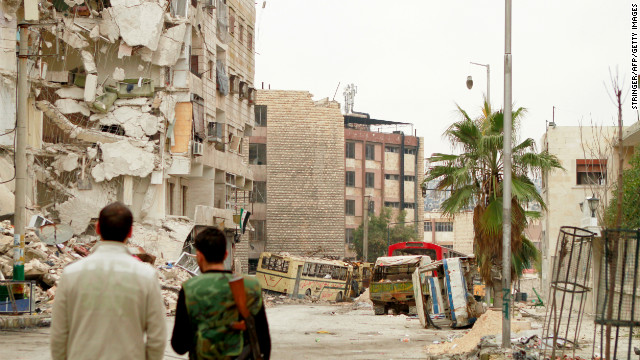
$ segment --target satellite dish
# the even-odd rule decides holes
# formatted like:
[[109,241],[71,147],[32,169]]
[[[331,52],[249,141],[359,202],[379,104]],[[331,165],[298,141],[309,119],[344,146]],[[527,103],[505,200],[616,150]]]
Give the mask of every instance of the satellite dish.
[[54,245],[61,244],[70,240],[73,236],[73,230],[70,225],[62,224],[48,224],[40,227],[39,237],[43,243],[50,245]]

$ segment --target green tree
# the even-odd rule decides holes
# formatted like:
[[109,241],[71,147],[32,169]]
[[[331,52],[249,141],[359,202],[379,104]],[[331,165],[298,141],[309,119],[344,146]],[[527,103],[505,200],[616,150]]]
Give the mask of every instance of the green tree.
[[[623,171],[622,180],[622,217],[620,223],[620,228],[631,229],[640,229],[640,147],[636,147],[634,154],[629,163],[630,167]],[[610,228],[615,228],[616,221],[617,197],[614,196],[606,210],[605,221],[606,226]],[[614,184],[612,193],[616,194],[620,187],[618,183]]]
[[[500,289],[500,281],[493,281],[500,278],[502,259],[502,231],[503,177],[504,173],[503,160],[503,149],[504,117],[502,111],[493,112],[489,104],[485,102],[481,116],[475,119],[471,118],[466,111],[457,106],[461,119],[454,123],[445,131],[444,136],[460,154],[435,154],[429,159],[433,166],[429,169],[423,186],[434,179],[437,183],[436,190],[450,190],[450,197],[442,203],[441,208],[444,214],[452,216],[464,210],[473,208],[474,250],[480,269],[480,274],[487,285],[494,285],[494,291]],[[523,108],[519,108],[512,113],[513,144],[512,153],[512,206],[511,226],[512,276],[514,282],[521,274],[522,270],[531,266],[539,257],[539,253],[524,233],[529,219],[539,217],[539,213],[526,211],[524,207],[531,202],[540,204],[541,208],[545,209],[546,205],[534,185],[530,176],[561,167],[558,158],[545,151],[536,152],[534,139],[528,138],[520,143],[515,135],[522,117],[527,111]]]
[[[405,224],[406,212],[405,210],[400,211],[396,218],[396,224],[389,226],[391,223],[391,208],[383,207],[379,215],[370,215],[368,227],[368,259],[365,261],[374,262],[379,256],[386,256],[388,248],[387,241],[387,237],[389,234],[390,243],[402,242],[414,240],[418,239],[418,235],[415,229],[415,224]],[[363,236],[364,224],[362,224],[354,231],[354,244],[357,255],[359,259],[363,259]]]

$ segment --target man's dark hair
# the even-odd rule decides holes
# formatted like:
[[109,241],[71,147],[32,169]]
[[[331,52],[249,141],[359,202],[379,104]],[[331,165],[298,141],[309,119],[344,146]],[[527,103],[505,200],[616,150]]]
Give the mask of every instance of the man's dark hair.
[[217,228],[213,227],[208,227],[197,235],[194,242],[195,248],[203,254],[207,262],[212,263],[221,263],[224,261],[226,250],[226,238],[223,232]]
[[131,229],[133,221],[133,217],[131,212],[122,202],[114,202],[104,207],[100,212],[98,221],[99,221],[100,234],[103,240],[108,240],[124,242]]

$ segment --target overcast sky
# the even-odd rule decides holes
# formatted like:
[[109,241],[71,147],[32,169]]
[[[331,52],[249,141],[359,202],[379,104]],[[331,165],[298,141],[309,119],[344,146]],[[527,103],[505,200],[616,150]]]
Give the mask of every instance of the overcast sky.
[[[343,92],[345,84],[354,83],[357,87],[354,110],[369,113],[372,118],[413,123],[418,135],[425,137],[425,157],[435,152],[450,152],[450,146],[442,138],[443,131],[456,119],[456,103],[474,115],[479,114],[486,87],[486,68],[468,64],[472,61],[491,65],[491,102],[494,108],[503,108],[504,18],[504,1],[472,0],[437,1],[429,0],[407,0],[389,1],[365,0],[267,0],[264,9],[262,0],[258,0],[256,7],[256,87],[260,88],[262,81],[273,89],[292,90],[308,90],[317,99],[333,96],[340,82],[335,100],[344,103]],[[618,72],[628,95],[622,111],[626,126],[637,121],[637,112],[631,109],[631,4],[628,0],[603,2],[592,0],[532,1],[513,1],[512,55],[513,59],[513,101],[529,110],[520,130],[519,137],[532,137],[538,142],[545,130],[545,120],[552,120],[552,108],[556,106],[555,121],[559,126],[595,123],[611,125],[617,121],[616,107],[610,99],[610,72]],[[465,82],[468,75],[474,76],[473,90],[466,89]]]

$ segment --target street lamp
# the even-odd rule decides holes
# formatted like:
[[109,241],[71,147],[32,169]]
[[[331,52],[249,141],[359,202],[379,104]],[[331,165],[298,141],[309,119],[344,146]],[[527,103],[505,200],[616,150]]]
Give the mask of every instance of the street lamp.
[[591,217],[595,217],[595,211],[597,210],[599,202],[599,200],[593,193],[591,197],[586,199],[588,202],[589,208],[591,211]]
[[[483,64],[472,62],[469,63],[471,64],[486,67],[487,71],[487,91],[486,95],[487,103],[490,104],[490,65],[488,64]],[[473,87],[473,83],[472,76],[468,76],[467,79],[466,84],[468,89],[470,89]]]

